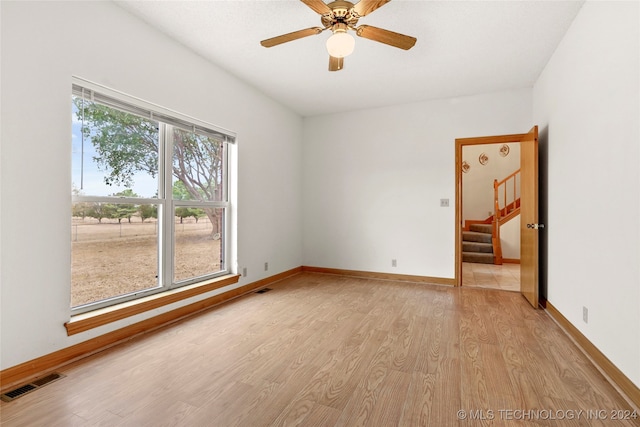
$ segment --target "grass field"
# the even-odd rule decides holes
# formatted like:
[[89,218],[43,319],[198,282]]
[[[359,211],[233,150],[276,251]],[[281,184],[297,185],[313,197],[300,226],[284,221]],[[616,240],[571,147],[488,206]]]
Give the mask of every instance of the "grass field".
[[[71,305],[76,306],[158,286],[158,252],[157,245],[158,237],[156,220],[146,220],[143,224],[138,217],[133,217],[130,224],[126,219],[120,223],[103,219],[102,224],[91,218],[73,218],[72,229],[72,270]],[[197,223],[191,217],[181,223],[177,220],[175,226],[175,265],[174,280],[182,280],[220,270],[220,240],[211,239],[211,224],[207,218],[201,218]]]

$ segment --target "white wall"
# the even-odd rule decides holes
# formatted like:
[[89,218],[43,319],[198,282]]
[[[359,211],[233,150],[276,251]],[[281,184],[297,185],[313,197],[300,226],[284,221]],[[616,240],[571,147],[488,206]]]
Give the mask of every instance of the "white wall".
[[520,232],[521,216],[518,215],[500,227],[500,234],[502,257],[508,259],[520,259]]
[[[504,92],[451,99],[446,99],[304,119],[303,159],[304,181],[303,229],[304,265],[447,278],[454,278],[455,226],[455,138],[527,132],[531,127],[531,89]],[[440,207],[441,198],[449,199],[449,208]],[[391,268],[391,259],[397,259],[397,268]]]
[[[534,87],[534,120],[549,137],[540,144],[546,144],[548,152],[548,300],[637,385],[640,386],[640,219],[640,131],[639,2],[586,2]],[[583,306],[589,309],[589,321],[585,324],[582,319]]]
[[[125,12],[111,2],[2,2],[1,129],[1,285],[1,370],[212,295],[206,294],[67,338],[63,323],[69,320],[70,286],[70,263],[71,115],[70,104],[71,76],[75,75],[174,110],[237,132],[239,161],[237,175],[238,265],[248,268],[248,277],[241,279],[239,286],[301,265],[301,151],[302,119]],[[263,272],[264,261],[269,261],[270,272]]]

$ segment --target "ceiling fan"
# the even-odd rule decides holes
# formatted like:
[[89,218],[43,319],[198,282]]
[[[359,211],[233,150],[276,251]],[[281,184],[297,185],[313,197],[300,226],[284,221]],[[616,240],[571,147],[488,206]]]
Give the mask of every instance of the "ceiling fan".
[[344,64],[344,58],[353,52],[355,45],[355,39],[347,32],[352,29],[358,36],[406,50],[414,46],[417,40],[416,38],[380,28],[367,25],[356,26],[360,18],[365,16],[389,2],[391,0],[361,0],[355,4],[345,0],[336,0],[328,4],[321,0],[300,0],[321,16],[322,27],[313,27],[285,34],[261,41],[261,45],[268,48],[305,37],[319,34],[325,30],[330,29],[333,34],[327,41],[327,49],[329,53],[329,71],[338,71],[342,69]]

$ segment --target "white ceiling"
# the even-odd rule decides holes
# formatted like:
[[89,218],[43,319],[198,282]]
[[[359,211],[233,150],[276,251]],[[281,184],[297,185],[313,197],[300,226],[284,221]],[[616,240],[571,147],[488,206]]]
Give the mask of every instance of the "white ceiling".
[[122,7],[220,67],[304,116],[309,116],[440,98],[461,96],[532,86],[582,5],[583,1],[420,1],[394,0],[361,19],[358,23],[376,26],[416,37],[418,41],[411,50],[405,51],[356,36],[355,52],[345,59],[344,70],[328,72],[328,56],[324,45],[330,31],[266,49],[259,44],[261,40],[297,30],[321,25],[319,15],[298,0],[172,1],[116,1]]

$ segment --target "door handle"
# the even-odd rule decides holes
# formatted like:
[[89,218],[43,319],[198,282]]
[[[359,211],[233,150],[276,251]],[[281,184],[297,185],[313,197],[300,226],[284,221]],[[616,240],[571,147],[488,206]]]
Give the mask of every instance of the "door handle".
[[527,228],[534,229],[544,229],[545,227],[545,225],[543,224],[526,224]]

